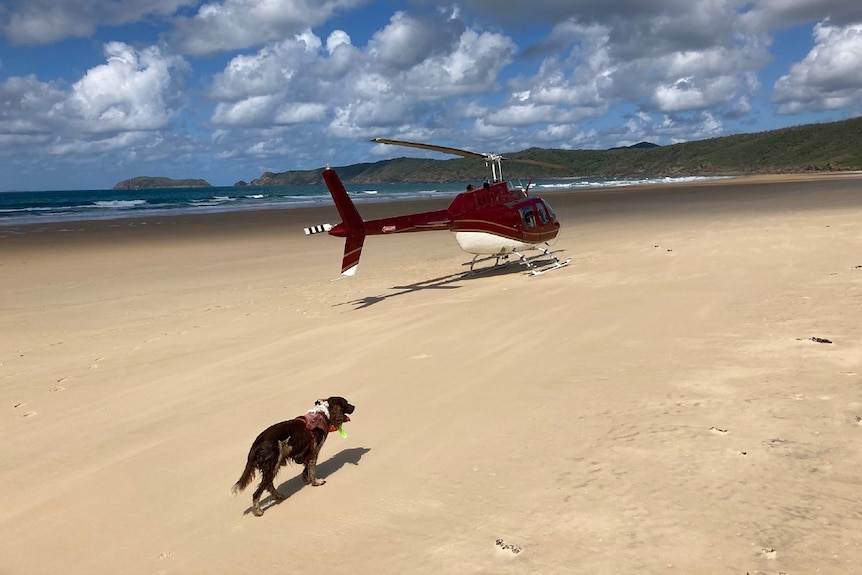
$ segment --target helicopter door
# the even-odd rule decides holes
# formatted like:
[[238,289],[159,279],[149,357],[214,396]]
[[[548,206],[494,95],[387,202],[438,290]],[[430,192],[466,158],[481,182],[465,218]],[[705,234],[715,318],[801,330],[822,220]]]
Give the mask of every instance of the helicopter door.
[[523,224],[524,230],[530,230],[536,226],[536,220],[533,206],[531,205],[520,208],[520,212]]

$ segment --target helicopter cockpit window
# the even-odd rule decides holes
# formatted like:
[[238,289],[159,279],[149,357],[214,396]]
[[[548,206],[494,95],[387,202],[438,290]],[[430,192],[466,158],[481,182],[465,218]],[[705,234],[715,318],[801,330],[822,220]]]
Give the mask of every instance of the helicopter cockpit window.
[[523,219],[525,229],[529,229],[535,227],[535,216],[532,207],[526,207],[521,209],[522,221]]
[[555,220],[556,218],[555,214],[553,210],[549,204],[547,204],[543,199],[542,201],[542,206],[544,206],[547,210],[547,211],[550,216],[550,218]]
[[537,210],[540,222],[543,226],[548,223],[548,216],[543,205],[541,203],[536,205]]

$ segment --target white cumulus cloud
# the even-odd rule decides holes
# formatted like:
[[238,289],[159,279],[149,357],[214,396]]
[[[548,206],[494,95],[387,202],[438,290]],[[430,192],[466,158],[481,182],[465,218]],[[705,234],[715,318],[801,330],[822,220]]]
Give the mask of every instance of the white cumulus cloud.
[[177,57],[164,57],[155,46],[138,51],[121,42],[113,42],[105,45],[104,52],[107,60],[105,64],[91,68],[80,80],[73,84],[68,99],[56,110],[74,121],[77,129],[87,132],[106,132],[164,129],[182,101],[174,84],[182,75],[173,73],[186,67],[185,62]]
[[862,24],[835,26],[823,21],[814,28],[815,45],[803,60],[793,65],[789,73],[783,76],[776,82],[772,100],[778,104],[780,113],[793,113],[805,110],[823,110],[849,108],[862,112]]
[[261,45],[268,42],[280,40],[287,36],[299,33],[325,22],[335,13],[360,4],[364,0],[225,0],[203,4],[193,17],[176,17],[170,38],[171,44],[177,46],[184,53],[200,56],[222,53]]

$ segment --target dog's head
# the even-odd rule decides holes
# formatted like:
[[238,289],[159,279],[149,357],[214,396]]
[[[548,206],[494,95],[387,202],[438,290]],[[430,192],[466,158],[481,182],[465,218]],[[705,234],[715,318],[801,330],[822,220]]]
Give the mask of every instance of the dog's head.
[[354,412],[355,406],[349,403],[345,398],[338,396],[333,396],[326,399],[320,399],[315,402],[316,405],[320,405],[325,404],[328,408],[330,424],[335,427],[340,427],[344,422],[351,421],[348,415]]

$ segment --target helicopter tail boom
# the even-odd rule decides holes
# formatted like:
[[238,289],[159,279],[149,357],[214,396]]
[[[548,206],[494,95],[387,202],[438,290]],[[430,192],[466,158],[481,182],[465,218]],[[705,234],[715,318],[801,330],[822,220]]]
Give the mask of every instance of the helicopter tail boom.
[[342,275],[355,275],[364,241],[367,235],[387,235],[401,233],[452,229],[453,221],[450,211],[446,209],[364,221],[336,173],[332,169],[328,168],[323,171],[323,177],[338,211],[342,218],[342,223],[335,225],[323,224],[305,229],[306,235],[323,232],[333,236],[345,238],[345,246],[342,264]]

